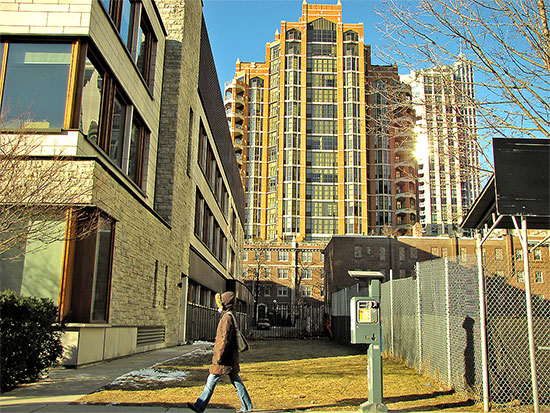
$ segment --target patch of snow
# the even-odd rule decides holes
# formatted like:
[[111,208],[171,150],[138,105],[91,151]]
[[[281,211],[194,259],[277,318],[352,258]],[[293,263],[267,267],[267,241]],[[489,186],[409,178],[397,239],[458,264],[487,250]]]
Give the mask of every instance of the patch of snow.
[[[108,384],[111,385],[126,385],[141,381],[152,382],[169,382],[181,380],[185,380],[190,373],[189,371],[181,370],[169,370],[157,367],[159,366],[163,366],[172,360],[212,354],[213,350],[209,345],[207,348],[198,348],[191,351],[155,364],[150,367],[138,370],[131,371],[117,378]],[[201,342],[201,344],[211,344],[213,347],[213,343]]]
[[168,371],[168,370],[157,369],[153,367],[132,371],[121,376],[116,379],[109,384],[113,385],[126,383],[129,381],[136,380],[156,381],[163,382],[167,382],[180,380],[184,380],[190,373],[187,371],[172,370]]
[[214,343],[212,342],[197,340],[198,341],[194,341],[192,345],[205,345],[214,346]]

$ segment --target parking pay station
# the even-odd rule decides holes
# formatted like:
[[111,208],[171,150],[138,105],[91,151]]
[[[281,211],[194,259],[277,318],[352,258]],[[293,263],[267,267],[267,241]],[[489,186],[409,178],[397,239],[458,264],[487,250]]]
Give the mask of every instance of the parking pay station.
[[381,314],[380,310],[381,282],[384,276],[381,272],[375,271],[349,271],[348,274],[353,278],[368,282],[368,292],[369,296],[365,297],[361,296],[352,297],[350,301],[351,339],[351,344],[368,344],[367,356],[368,366],[367,374],[368,378],[368,402],[361,404],[361,412],[387,412],[387,409],[383,403],[382,377],[381,338],[382,333],[380,320]]

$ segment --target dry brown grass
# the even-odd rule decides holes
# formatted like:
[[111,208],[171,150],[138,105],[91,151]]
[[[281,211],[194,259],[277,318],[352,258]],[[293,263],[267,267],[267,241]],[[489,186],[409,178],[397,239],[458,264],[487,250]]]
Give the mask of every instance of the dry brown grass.
[[[241,376],[250,394],[256,409],[345,410],[355,410],[367,399],[366,354],[356,347],[344,346],[326,341],[295,340],[291,341],[252,341],[251,350],[241,355]],[[186,379],[169,385],[155,383],[141,383],[139,390],[132,386],[121,386],[105,389],[84,397],[79,402],[180,406],[189,401],[194,401],[202,390],[207,376],[211,356],[204,355],[192,358],[184,357],[172,360],[163,368],[170,369],[182,369],[190,372]],[[407,366],[384,359],[384,402],[391,410],[414,411],[441,410],[448,409],[455,411],[478,410],[464,396],[456,394],[432,380],[421,376]],[[235,391],[225,376],[219,383],[210,404],[210,408],[240,408]]]

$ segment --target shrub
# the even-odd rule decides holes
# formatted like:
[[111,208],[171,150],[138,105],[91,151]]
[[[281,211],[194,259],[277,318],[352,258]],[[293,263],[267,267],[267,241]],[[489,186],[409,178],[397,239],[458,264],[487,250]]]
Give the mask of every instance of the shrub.
[[6,391],[22,383],[37,380],[44,370],[56,364],[63,351],[61,336],[63,325],[57,322],[57,308],[50,299],[18,296],[10,291],[3,291],[0,296],[0,364],[1,390]]

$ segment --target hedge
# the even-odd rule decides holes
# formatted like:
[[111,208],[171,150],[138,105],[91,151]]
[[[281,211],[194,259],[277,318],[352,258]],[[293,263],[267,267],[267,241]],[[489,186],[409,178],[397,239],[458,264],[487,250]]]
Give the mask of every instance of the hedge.
[[46,369],[55,365],[61,357],[63,350],[61,339],[63,324],[57,322],[58,310],[51,299],[19,296],[10,291],[3,291],[0,296],[0,364],[1,390],[6,391],[15,387],[19,384],[37,380]]

